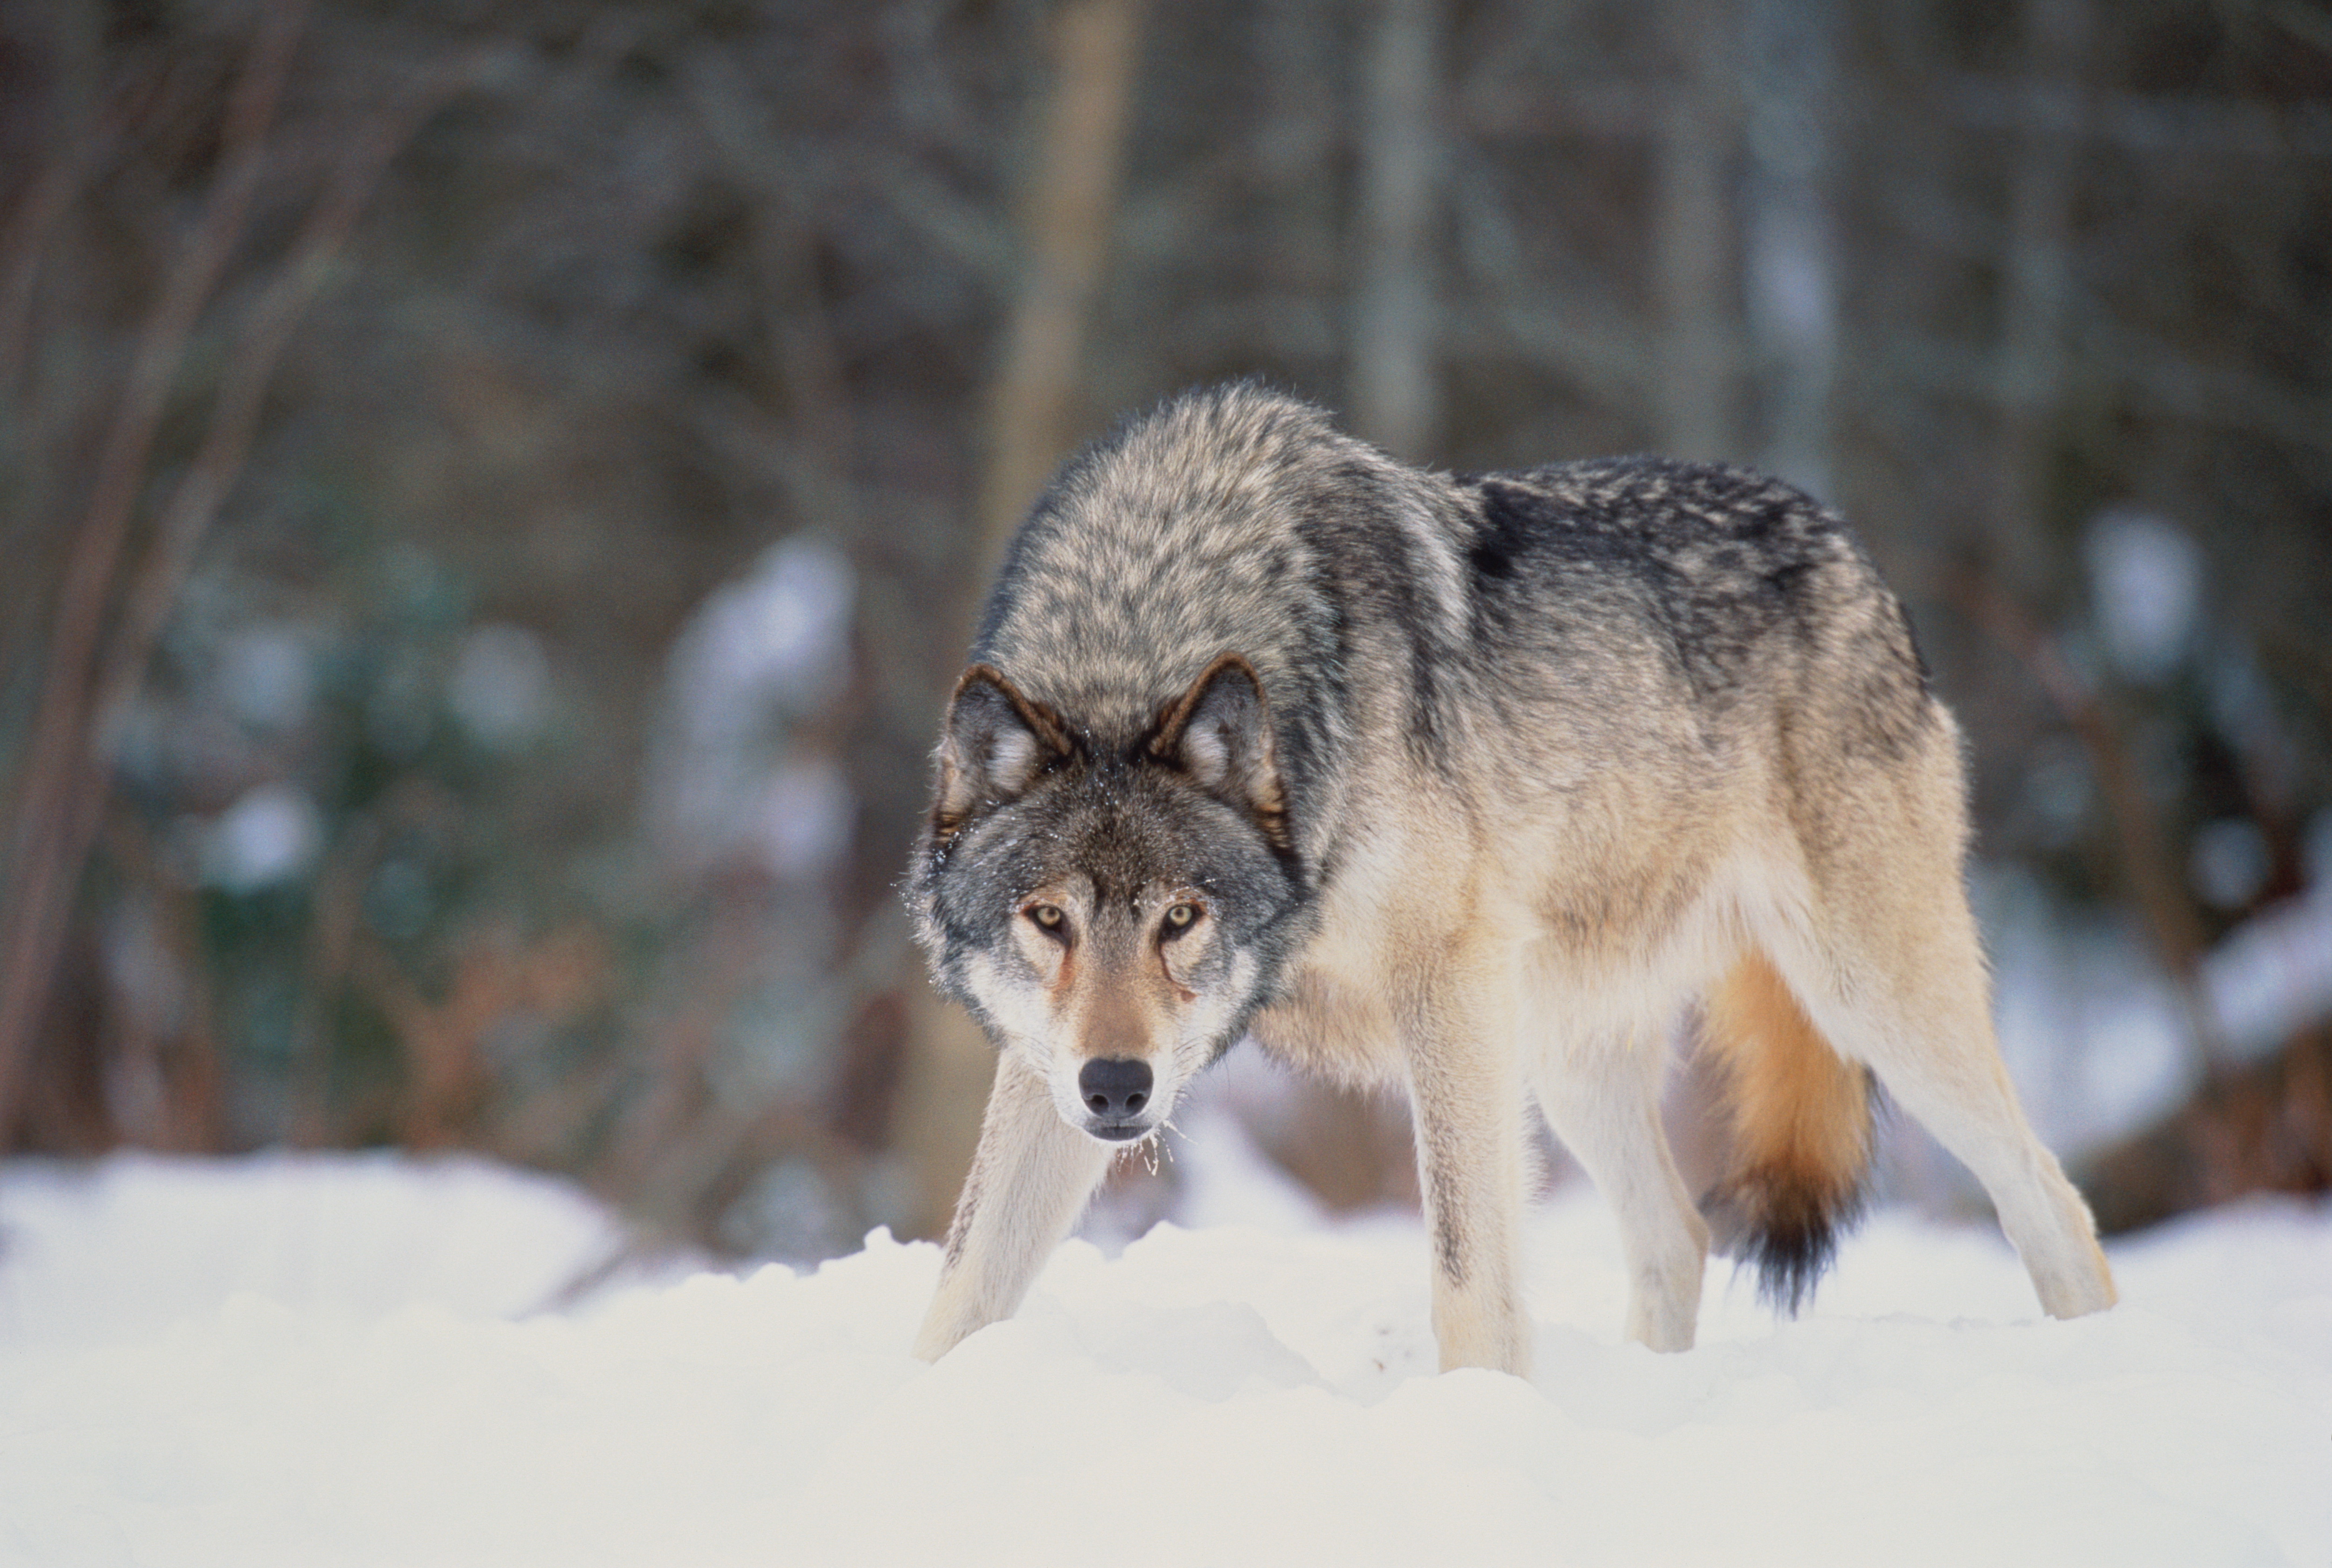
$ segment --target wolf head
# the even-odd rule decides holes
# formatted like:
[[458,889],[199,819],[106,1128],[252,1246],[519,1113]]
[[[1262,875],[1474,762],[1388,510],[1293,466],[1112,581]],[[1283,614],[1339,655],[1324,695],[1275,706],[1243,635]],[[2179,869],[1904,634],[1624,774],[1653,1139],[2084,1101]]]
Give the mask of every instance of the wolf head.
[[1066,1123],[1103,1142],[1129,1142],[1156,1131],[1193,1075],[1237,1039],[1275,979],[1301,892],[1263,682],[1244,657],[1222,655],[1140,732],[1111,739],[1084,730],[987,664],[974,664],[958,683],[939,750],[935,799],[908,892],[937,983],[976,1015],[996,1045],[1043,1076]]

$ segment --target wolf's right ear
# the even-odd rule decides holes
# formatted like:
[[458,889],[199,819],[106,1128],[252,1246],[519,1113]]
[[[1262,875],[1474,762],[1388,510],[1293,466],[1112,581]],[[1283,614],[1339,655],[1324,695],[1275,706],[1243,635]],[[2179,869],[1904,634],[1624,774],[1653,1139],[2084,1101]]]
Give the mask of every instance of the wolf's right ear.
[[1018,797],[1050,766],[1070,755],[1071,741],[1057,715],[1045,705],[1027,698],[999,670],[981,663],[966,669],[953,693],[938,754],[939,783],[930,827],[934,840],[944,844],[978,811]]

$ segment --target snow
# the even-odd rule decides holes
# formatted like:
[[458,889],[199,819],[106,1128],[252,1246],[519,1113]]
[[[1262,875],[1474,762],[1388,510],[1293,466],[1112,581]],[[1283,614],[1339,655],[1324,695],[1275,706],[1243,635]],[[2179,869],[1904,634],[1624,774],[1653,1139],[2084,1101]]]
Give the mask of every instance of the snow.
[[744,578],[716,589],[693,614],[671,649],[666,695],[652,745],[645,808],[653,835],[679,863],[708,863],[739,852],[757,856],[779,877],[807,881],[820,876],[846,847],[852,810],[846,779],[832,760],[801,751],[788,728],[830,702],[847,679],[855,577],[846,556],[827,543],[801,535],[770,547]]
[[[1807,1317],[1776,1323],[1716,1265],[1699,1350],[1662,1357],[1618,1340],[1624,1280],[1610,1219],[1591,1194],[1568,1189],[1534,1214],[1529,1241],[1536,1374],[1433,1373],[1423,1236],[1409,1218],[1328,1226],[1263,1190],[1255,1222],[1158,1228],[1113,1257],[1080,1240],[1061,1248],[1022,1311],[928,1368],[903,1353],[939,1267],[936,1249],[872,1235],[862,1251],[817,1268],[631,1281],[560,1305],[621,1240],[612,1221],[570,1189],[476,1162],[279,1155],[223,1164],[124,1158],[84,1168],[0,1166],[0,1554],[5,1564],[1002,1563],[2323,1563],[2332,1559],[2332,1209],[2259,1203],[2187,1220],[2115,1248],[2124,1305],[2085,1321],[2047,1321],[1997,1235],[1884,1211],[1854,1238]],[[1217,1173],[1210,1209],[1237,1209]]]
[[2094,519],[2086,540],[2096,613],[2110,658],[2125,675],[2143,684],[2159,684],[2179,664],[2192,644],[2203,608],[2204,566],[2203,553],[2189,533],[2165,518],[2123,509],[2109,509]]

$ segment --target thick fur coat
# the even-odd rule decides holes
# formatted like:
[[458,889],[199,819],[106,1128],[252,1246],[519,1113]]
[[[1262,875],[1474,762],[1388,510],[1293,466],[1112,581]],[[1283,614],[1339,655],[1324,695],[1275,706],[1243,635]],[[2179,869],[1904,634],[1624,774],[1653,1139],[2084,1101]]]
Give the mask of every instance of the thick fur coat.
[[[1902,610],[1839,519],[1787,485],[1733,468],[1627,458],[1470,477],[1416,470],[1336,432],[1316,408],[1245,385],[1192,394],[1132,423],[1067,465],[1014,540],[950,709],[907,896],[939,985],[974,1012],[999,1050],[999,1074],[919,1351],[932,1357],[1013,1309],[1118,1150],[1157,1131],[1195,1074],[1245,1036],[1298,1066],[1353,1082],[1400,1081],[1410,1093],[1433,1254],[1434,1323],[1444,1364],[1527,1370],[1529,1334],[1516,1277],[1526,1108],[1534,1101],[1618,1211],[1631,1276],[1628,1332],[1658,1349],[1691,1343],[1710,1229],[1760,1265],[1769,1295],[1793,1306],[1818,1274],[1868,1166],[1873,1078],[1976,1172],[2052,1314],[2099,1309],[2114,1294],[2086,1207],[2024,1122],[1999,1059],[1963,875],[1966,830],[1958,731],[1930,690]],[[1732,1086],[1733,1166],[1698,1204],[1677,1175],[1657,1114],[1673,1018],[1696,999]]]

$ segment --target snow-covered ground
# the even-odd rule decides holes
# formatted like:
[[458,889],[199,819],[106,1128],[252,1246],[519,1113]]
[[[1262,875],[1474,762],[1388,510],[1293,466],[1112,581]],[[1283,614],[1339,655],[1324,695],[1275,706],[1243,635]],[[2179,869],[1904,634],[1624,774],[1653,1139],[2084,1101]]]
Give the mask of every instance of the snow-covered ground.
[[1609,1219],[1583,1189],[1560,1195],[1532,1225],[1535,1377],[1432,1373],[1423,1238],[1412,1221],[1161,1228],[1113,1259],[1082,1241],[1062,1249],[1022,1314],[927,1368],[903,1353],[939,1264],[935,1249],[887,1238],[817,1269],[620,1283],[562,1308],[563,1291],[618,1241],[610,1221],[568,1189],[471,1162],[275,1157],[226,1164],[119,1159],[91,1170],[0,1168],[0,1563],[106,1564],[1369,1563],[2324,1564],[2332,1561],[2332,1209],[2267,1203],[2194,1219],[2115,1249],[2125,1305],[2092,1320],[2048,1322],[1996,1235],[1881,1213],[1856,1237],[1807,1318],[1776,1324],[1714,1267],[1700,1349],[1664,1358],[1618,1341],[1623,1287]]

